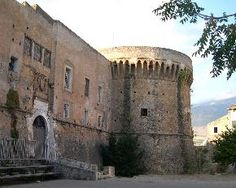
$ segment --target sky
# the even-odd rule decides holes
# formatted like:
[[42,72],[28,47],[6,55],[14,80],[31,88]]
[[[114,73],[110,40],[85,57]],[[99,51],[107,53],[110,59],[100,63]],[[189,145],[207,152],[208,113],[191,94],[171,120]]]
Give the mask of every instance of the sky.
[[[192,57],[192,53],[197,49],[192,45],[199,39],[205,23],[201,22],[194,24],[190,24],[184,25],[180,24],[176,21],[160,22],[162,21],[151,12],[161,4],[163,0],[26,0],[30,4],[37,4],[42,8],[53,18],[62,22],[76,33],[88,43],[95,48],[103,48],[117,46],[153,46],[169,48],[182,52],[190,56],[193,62],[193,68],[194,80],[191,89],[192,89],[191,98],[192,104],[197,104],[211,100],[220,100],[236,96],[236,74],[235,72],[228,81],[225,73],[216,78],[212,78],[210,74],[212,67],[212,63],[211,58],[207,58],[203,59],[198,57]],[[215,15],[222,15],[223,12],[234,13],[236,5],[236,0],[196,0],[201,6],[205,8],[205,13],[215,13]],[[25,0],[18,0],[17,1],[22,2]]]

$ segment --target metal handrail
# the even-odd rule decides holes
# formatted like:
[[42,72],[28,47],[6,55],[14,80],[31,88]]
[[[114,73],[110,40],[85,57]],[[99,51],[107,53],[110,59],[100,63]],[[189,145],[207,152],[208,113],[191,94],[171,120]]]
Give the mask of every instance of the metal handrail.
[[21,139],[5,138],[1,138],[0,141],[0,160],[17,159],[19,159],[32,158],[34,154],[34,150],[36,143],[36,141],[34,140]]

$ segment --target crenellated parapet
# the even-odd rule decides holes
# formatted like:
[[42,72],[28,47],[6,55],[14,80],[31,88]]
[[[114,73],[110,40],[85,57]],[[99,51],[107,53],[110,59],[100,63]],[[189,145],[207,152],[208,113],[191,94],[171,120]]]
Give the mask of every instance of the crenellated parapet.
[[100,52],[111,61],[111,66],[113,79],[119,79],[124,78],[128,76],[131,76],[136,79],[141,79],[139,78],[148,79],[161,79],[173,81],[177,80],[179,72],[184,70],[188,72],[191,78],[192,76],[192,66],[191,59],[186,55],[176,51],[168,49],[155,47],[118,47],[114,48],[104,49],[100,50]]
[[188,56],[182,53],[169,49],[154,47],[117,47],[115,48],[103,49],[99,51],[111,62],[112,82],[112,108],[111,106],[113,132],[120,134],[127,130],[137,135],[141,146],[144,151],[144,164],[149,173],[182,173],[187,163],[187,158],[191,159],[192,135],[191,129],[190,102],[190,88],[192,81],[192,61]]

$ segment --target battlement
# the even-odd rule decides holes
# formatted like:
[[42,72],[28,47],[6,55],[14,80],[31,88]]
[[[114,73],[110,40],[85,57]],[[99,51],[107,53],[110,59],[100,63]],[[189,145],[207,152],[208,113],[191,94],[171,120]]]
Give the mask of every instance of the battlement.
[[154,47],[114,47],[116,48],[102,49],[101,48],[100,52],[111,61],[111,66],[113,79],[123,78],[127,76],[132,76],[135,78],[158,79],[164,79],[169,80],[176,81],[178,75],[181,70],[186,70],[192,78],[192,63],[190,58],[186,55],[181,53],[174,50],[162,48]]
[[192,75],[192,70],[191,70],[186,67],[182,65],[181,65],[177,62],[170,63],[165,60],[150,60],[146,59],[138,60],[135,62],[131,62],[128,60],[121,59],[123,60],[118,59],[111,62],[112,77],[115,79],[124,78],[128,76],[131,76],[135,78],[158,79],[164,79],[169,80],[176,81],[178,76],[179,72],[185,70],[190,74],[188,75]]

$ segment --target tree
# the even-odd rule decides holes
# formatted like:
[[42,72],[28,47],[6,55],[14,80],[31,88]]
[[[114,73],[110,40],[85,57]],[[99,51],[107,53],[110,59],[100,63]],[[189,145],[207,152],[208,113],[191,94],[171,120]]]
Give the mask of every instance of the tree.
[[235,167],[236,161],[236,129],[232,130],[231,129],[227,129],[227,131],[223,132],[218,139],[217,139],[213,141],[215,144],[215,150],[213,158],[214,161],[224,165],[234,164]]
[[200,19],[204,20],[205,24],[202,34],[200,38],[194,45],[198,47],[197,51],[192,54],[195,56],[199,55],[204,58],[212,54],[213,67],[211,72],[214,78],[220,75],[225,68],[227,71],[227,79],[229,79],[236,69],[236,20],[236,13],[230,14],[223,13],[222,16],[214,16],[214,14],[207,15],[203,13],[204,8],[200,7],[196,2],[192,2],[192,0],[170,0],[168,3],[164,3],[153,11],[157,16],[160,16],[162,21],[167,21],[173,19],[179,19],[180,23],[184,24],[188,22],[191,23],[197,23]]
[[140,148],[138,143],[138,139],[137,136],[134,136],[130,134],[126,134],[124,133],[116,137],[113,135],[111,135],[108,146],[102,146],[103,165],[110,165],[115,166],[116,175],[119,176],[130,177],[141,174],[144,172],[144,166],[142,162],[143,152]]
[[111,134],[109,138],[109,144],[107,145],[101,145],[101,154],[103,162],[103,165],[106,166],[115,166],[115,162],[116,150],[116,142],[117,142],[116,138],[114,134]]

